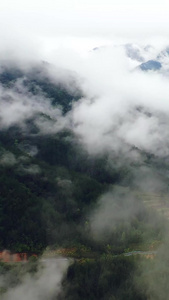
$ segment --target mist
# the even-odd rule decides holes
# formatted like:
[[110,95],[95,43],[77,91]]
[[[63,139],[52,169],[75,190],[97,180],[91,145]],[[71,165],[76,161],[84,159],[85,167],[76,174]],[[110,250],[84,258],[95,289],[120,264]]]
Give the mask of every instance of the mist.
[[6,287],[10,284],[14,286],[10,287],[4,294],[1,299],[6,300],[13,300],[11,299],[22,300],[20,299],[28,300],[35,299],[33,300],[46,299],[52,299],[58,295],[61,290],[61,281],[64,275],[69,264],[67,260],[61,259],[57,259],[51,260],[49,259],[38,263],[38,268],[36,272],[32,274],[32,273],[27,272],[25,275],[23,270],[20,270],[17,275],[18,279],[18,282],[14,284],[8,283],[10,274],[7,276],[1,277],[0,285]]
[[[123,178],[118,186],[110,184],[98,198],[94,206],[85,216],[90,237],[95,241],[102,241],[106,244],[113,235],[119,236],[120,244],[132,239],[127,235],[136,219],[141,215],[150,229],[149,235],[140,233],[136,223],[134,230],[134,238],[151,239],[151,233],[155,227],[160,237],[167,242],[159,251],[152,267],[153,277],[149,269],[146,275],[144,265],[140,267],[139,275],[135,274],[136,281],[145,287],[148,299],[167,299],[168,291],[167,285],[168,275],[166,267],[168,260],[167,249],[168,241],[167,213],[160,213],[169,207],[165,199],[168,199],[168,170],[159,167],[161,162],[168,164],[169,142],[169,89],[168,12],[168,3],[164,0],[160,2],[143,1],[139,4],[131,0],[126,3],[122,0],[118,1],[87,1],[82,4],[75,0],[69,1],[26,1],[24,5],[18,0],[13,3],[6,1],[0,4],[0,37],[2,42],[0,48],[0,76],[9,70],[19,71],[20,75],[6,84],[0,83],[0,123],[1,131],[6,132],[17,126],[24,137],[29,136],[34,138],[35,143],[31,146],[28,142],[15,141],[18,150],[17,154],[0,148],[0,167],[14,168],[21,175],[35,176],[41,174],[41,167],[32,160],[38,156],[39,151],[35,138],[49,136],[55,139],[59,133],[70,131],[75,144],[80,146],[89,159],[106,157],[107,168],[115,170],[123,170]],[[56,262],[45,263],[32,278],[29,274],[24,275],[20,283],[14,287],[10,287],[3,296],[2,300],[27,300],[52,299],[58,295],[62,288],[62,281],[69,264]],[[67,111],[57,102],[53,104],[53,96],[49,96],[36,82],[37,77],[44,81],[64,90],[72,95]],[[74,183],[65,176],[58,178],[58,186],[63,189],[71,205],[79,212],[72,194]],[[141,68],[150,61],[159,62],[159,69],[151,68]],[[158,269],[166,276],[166,281],[158,280]],[[151,199],[158,198],[152,209]],[[28,86],[33,79],[33,90]],[[6,278],[1,278],[3,286]],[[19,154],[19,150],[25,154]]]
[[[61,82],[69,90],[73,88],[73,92],[76,93],[77,87],[81,90],[82,98],[78,101],[73,103],[72,108],[64,117],[60,107],[53,108],[51,104],[51,100],[46,98],[41,91],[35,95],[31,94],[24,86],[24,80],[18,80],[11,89],[4,87],[0,88],[2,102],[1,103],[1,126],[6,128],[14,124],[20,124],[20,126],[24,126],[25,121],[36,115],[36,123],[42,133],[54,133],[66,128],[71,129],[83,145],[90,153],[95,154],[104,153],[105,151],[116,152],[122,151],[128,155],[132,149],[134,147],[140,150],[146,151],[158,156],[166,156],[168,152],[168,119],[169,107],[167,99],[169,95],[168,82],[168,72],[165,68],[167,62],[159,72],[155,71],[143,72],[136,67],[140,65],[138,60],[132,60],[126,54],[124,46],[120,45],[114,45],[101,48],[95,51],[88,52],[87,57],[82,57],[68,52],[56,53],[55,60],[52,67],[47,68],[48,73],[53,83],[58,84]],[[51,118],[47,120],[41,115],[45,113]],[[153,54],[150,52],[151,59],[155,59]],[[57,74],[61,74],[60,80]],[[67,67],[68,72],[59,70],[66,70]],[[133,61],[136,63],[133,67]]]

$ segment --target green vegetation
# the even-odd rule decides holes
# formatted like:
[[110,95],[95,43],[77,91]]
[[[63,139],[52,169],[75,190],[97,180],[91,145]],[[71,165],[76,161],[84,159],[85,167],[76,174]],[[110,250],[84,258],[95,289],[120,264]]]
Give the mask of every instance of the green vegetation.
[[123,257],[115,258],[109,256],[99,258],[98,260],[86,260],[75,263],[69,267],[66,277],[63,281],[63,285],[65,293],[61,294],[59,299],[79,300],[80,299],[85,300],[89,299],[93,300],[97,299],[114,300],[118,299],[119,300],[129,299],[132,300],[138,299],[139,300],[146,299],[137,289],[133,281],[134,279],[135,266],[136,260],[133,258],[127,258]]
[[[148,193],[143,195],[133,182],[133,177],[139,172],[140,164],[119,163],[118,159],[110,158],[108,153],[95,157],[89,155],[78,142],[75,135],[68,129],[61,130],[57,133],[46,132],[42,134],[37,124],[37,119],[43,117],[43,120],[51,120],[51,116],[41,113],[26,120],[23,127],[16,123],[0,130],[0,250],[8,249],[14,252],[25,252],[41,254],[47,247],[52,251],[63,256],[71,257],[76,260],[69,268],[62,282],[64,290],[57,299],[78,300],[93,300],[97,299],[114,300],[149,300],[146,289],[140,292],[133,278],[139,276],[138,257],[125,257],[121,254],[136,250],[153,250],[163,242],[168,220],[163,218],[160,208],[168,205],[167,191],[168,187],[167,177],[168,163],[163,164],[153,156],[145,153],[141,153],[144,158],[144,165],[152,169],[166,184],[166,190],[158,196],[158,205],[154,205],[155,201]],[[67,114],[71,108],[73,102],[78,100],[80,93],[76,87],[76,93],[72,94],[61,84],[54,84],[38,69],[25,74],[21,71],[14,68],[12,70],[4,69],[0,76],[0,81],[4,87],[13,88],[17,80],[21,80],[30,96],[42,95],[54,107],[61,108],[63,115]],[[0,293],[4,293],[9,286],[16,286],[21,283],[21,276],[31,272],[36,274],[38,267],[36,261],[23,265],[11,265],[0,263],[0,274],[7,278],[6,283],[0,287]],[[102,207],[106,200],[102,198],[107,192],[109,196],[111,205],[107,212]],[[99,217],[92,224],[92,216],[101,211]],[[110,216],[114,214],[114,219]]]

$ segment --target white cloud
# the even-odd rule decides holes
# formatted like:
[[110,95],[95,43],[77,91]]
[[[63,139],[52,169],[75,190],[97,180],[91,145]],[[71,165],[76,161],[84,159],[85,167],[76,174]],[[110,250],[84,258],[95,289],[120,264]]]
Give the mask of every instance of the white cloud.
[[[159,155],[166,156],[169,150],[168,139],[169,92],[168,83],[168,71],[163,72],[143,72],[135,68],[131,63],[131,59],[127,57],[123,45],[104,47],[96,51],[91,51],[85,56],[79,55],[75,52],[64,48],[56,51],[54,55],[50,57],[50,61],[58,67],[49,68],[48,73],[53,83],[64,82],[69,89],[74,90],[74,82],[76,79],[85,97],[74,103],[73,109],[64,117],[61,111],[58,107],[52,107],[50,99],[45,98],[43,94],[33,95],[24,88],[22,84],[22,80],[16,82],[13,89],[9,89],[1,87],[0,91],[1,95],[0,111],[1,122],[1,126],[7,127],[14,124],[18,123],[22,126],[28,118],[36,116],[36,124],[40,129],[42,133],[55,133],[66,127],[71,128],[89,152],[97,154],[108,150],[117,152],[122,150],[128,155],[133,146],[139,149]],[[147,56],[154,59],[159,52],[150,48]],[[47,114],[49,118],[45,118],[43,114]],[[74,71],[69,73],[66,69]],[[144,52],[140,46],[143,56],[145,51]],[[137,65],[141,64],[138,60]]]
[[[54,109],[46,102],[42,95],[35,97],[28,95],[20,96],[14,91],[5,91],[13,100],[6,105],[5,101],[1,101],[1,121],[5,127],[20,121],[22,125],[24,120],[40,112],[47,112],[52,119],[50,122],[42,117],[36,121],[42,132],[56,132],[66,126],[70,126],[90,152],[99,152],[108,149],[112,151],[117,151],[126,144],[127,150],[133,146],[162,155],[168,151],[167,141],[168,137],[167,129],[168,125],[167,118],[169,111],[168,97],[169,97],[168,79],[161,74],[153,73],[143,73],[133,69],[137,63],[126,57],[124,51],[120,46],[133,37],[137,40],[141,40],[143,45],[147,41],[154,46],[148,50],[139,48],[146,59],[156,58],[156,54],[166,45],[166,38],[168,30],[168,9],[166,1],[143,1],[139,3],[132,1],[90,1],[80,2],[75,0],[70,2],[66,0],[62,1],[26,1],[22,2],[18,0],[15,4],[11,1],[2,2],[0,8],[0,17],[1,23],[0,36],[4,42],[0,49],[1,59],[17,60],[20,66],[24,66],[41,59],[47,60],[58,67],[74,71],[85,96],[80,102],[76,104],[67,118],[63,117],[59,109]],[[117,45],[103,48],[98,51],[78,53],[84,48],[85,50],[101,44]],[[149,117],[143,112],[133,111],[136,106],[142,106],[153,115]],[[55,83],[60,76],[66,76],[60,72],[51,71],[51,77]],[[164,113],[166,122],[161,126]],[[159,148],[158,143],[163,146],[163,152]],[[1,99],[3,98],[3,89],[1,89]]]
[[61,289],[61,281],[64,274],[68,266],[68,261],[61,259],[54,259],[52,260],[47,260],[43,265],[39,265],[39,269],[37,273],[33,276],[31,278],[29,274],[22,276],[22,282],[16,286],[9,288],[2,298],[4,300],[23,300],[21,299],[28,300],[52,299],[57,296]]

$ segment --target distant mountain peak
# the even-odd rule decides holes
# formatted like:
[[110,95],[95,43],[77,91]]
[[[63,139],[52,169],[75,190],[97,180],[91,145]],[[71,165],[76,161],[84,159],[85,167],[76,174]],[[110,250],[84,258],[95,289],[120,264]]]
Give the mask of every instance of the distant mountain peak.
[[160,70],[162,68],[162,64],[159,62],[155,60],[149,60],[146,62],[142,63],[139,67],[140,69],[144,71],[153,70],[153,71]]

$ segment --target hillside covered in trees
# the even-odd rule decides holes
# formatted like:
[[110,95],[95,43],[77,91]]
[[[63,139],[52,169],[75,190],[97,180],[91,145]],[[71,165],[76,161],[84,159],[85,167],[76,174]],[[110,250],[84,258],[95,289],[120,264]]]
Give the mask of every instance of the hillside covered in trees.
[[[28,71],[24,74],[20,69],[3,67],[0,77],[1,87],[3,93],[1,102],[8,107],[14,106],[19,99],[26,96],[25,102],[35,102],[31,105],[37,106],[37,96],[43,99],[43,105],[47,106],[46,112],[39,112],[39,108],[29,116],[25,115],[23,121],[19,123],[20,119],[13,120],[11,115],[11,124],[6,124],[1,117],[0,148],[0,156],[1,171],[0,180],[1,184],[0,199],[0,211],[1,249],[6,248],[15,251],[41,251],[48,245],[57,245],[89,242],[90,232],[89,220],[91,211],[96,207],[99,197],[107,191],[117,189],[118,185],[122,187],[120,193],[125,194],[128,187],[131,187],[133,175],[137,167],[137,163],[131,167],[125,163],[120,165],[117,161],[121,158],[113,158],[107,153],[97,156],[90,155],[83,149],[70,127],[52,131],[53,120],[48,105],[56,113],[57,108],[64,115],[69,113],[72,104],[80,99],[80,92],[76,87],[72,93],[62,83],[54,84],[50,78],[46,78],[46,66],[42,66]],[[143,232],[150,213],[138,196],[133,200],[139,207],[132,221],[131,234],[125,224],[120,226],[120,231],[112,232],[111,242],[114,248],[118,245],[123,247],[126,242],[125,235],[130,243],[141,242]],[[157,168],[153,159],[144,153],[145,165],[151,164],[155,171]],[[125,205],[122,200],[121,209]],[[160,228],[156,229],[160,235]],[[108,162],[112,159],[111,164]]]
[[[104,151],[96,155],[89,153],[82,143],[79,136],[72,128],[70,117],[72,110],[85,95],[78,85],[75,74],[68,74],[67,79],[54,81],[48,72],[49,65],[45,63],[25,71],[18,67],[5,65],[1,65],[0,82],[1,99],[0,108],[0,166],[0,250],[7,249],[13,252],[24,252],[42,254],[46,247],[50,249],[76,249],[72,257],[78,260],[69,267],[62,283],[65,288],[64,293],[60,293],[57,299],[131,299],[147,299],[133,287],[133,279],[136,259],[118,256],[133,250],[154,250],[164,239],[168,221],[161,212],[168,204],[168,170],[169,162],[134,146],[130,149],[139,153],[141,159],[130,161],[122,153],[118,155],[112,151]],[[156,186],[157,205],[152,200],[152,184]],[[135,107],[135,113],[149,114],[140,107]],[[1,269],[3,273],[8,271],[2,263]],[[37,272],[34,264],[30,272]]]

